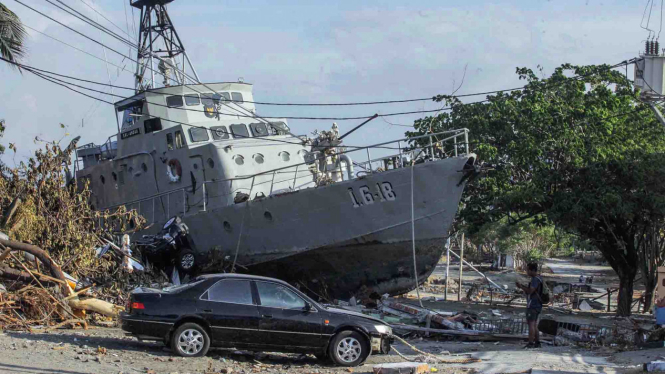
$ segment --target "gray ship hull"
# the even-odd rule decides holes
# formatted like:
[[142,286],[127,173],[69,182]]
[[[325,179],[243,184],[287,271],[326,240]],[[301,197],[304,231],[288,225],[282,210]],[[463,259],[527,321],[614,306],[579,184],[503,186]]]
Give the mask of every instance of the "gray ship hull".
[[464,156],[419,164],[412,168],[407,167],[371,174],[365,177],[321,187],[306,189],[197,213],[185,218],[200,254],[205,272],[220,271],[236,258],[238,264],[253,273],[271,276],[297,283],[334,298],[346,298],[357,294],[382,293],[399,294],[415,288],[412,251],[411,179],[413,174],[414,220],[418,277],[422,281],[432,272],[442,253],[445,239],[454,219],[464,186],[464,169],[473,163],[473,156]]

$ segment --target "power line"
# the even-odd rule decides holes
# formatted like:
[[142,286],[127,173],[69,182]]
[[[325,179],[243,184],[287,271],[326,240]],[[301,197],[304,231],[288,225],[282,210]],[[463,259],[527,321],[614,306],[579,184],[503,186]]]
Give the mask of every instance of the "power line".
[[49,0],[45,0],[45,1],[70,15],[71,15],[109,35],[122,42],[131,46],[133,46],[133,43],[102,25],[83,14],[66,4],[60,0],[55,0],[59,3],[70,10],[65,9]]
[[[131,38],[133,37],[128,33],[129,27],[127,28],[128,30],[126,31],[106,17],[100,12],[90,5],[83,0],[78,0],[92,10],[94,12],[110,23],[110,24],[114,26],[129,37]],[[123,1],[123,4],[125,4],[125,15],[126,13],[126,1]]]
[[[26,24],[22,25],[26,27],[31,30],[47,37],[64,45],[74,49],[89,56],[101,61],[106,62],[105,60],[91,53],[81,49],[63,41],[31,27]],[[110,64],[124,71],[129,73],[134,74],[132,71],[128,70],[124,67],[118,65],[111,62],[107,62]],[[38,70],[40,69],[32,68]],[[74,77],[70,79],[75,79]],[[88,83],[93,83],[92,81]]]

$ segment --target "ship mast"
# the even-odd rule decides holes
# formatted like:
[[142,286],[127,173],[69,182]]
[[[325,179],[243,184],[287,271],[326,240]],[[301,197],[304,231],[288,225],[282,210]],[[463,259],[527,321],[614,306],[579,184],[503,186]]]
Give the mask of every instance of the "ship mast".
[[161,86],[184,85],[187,79],[194,81],[188,74],[186,68],[187,64],[196,81],[200,80],[172,23],[165,6],[174,0],[130,0],[130,5],[141,10],[139,36],[137,55],[137,62],[135,89],[137,93],[148,89],[157,88]]

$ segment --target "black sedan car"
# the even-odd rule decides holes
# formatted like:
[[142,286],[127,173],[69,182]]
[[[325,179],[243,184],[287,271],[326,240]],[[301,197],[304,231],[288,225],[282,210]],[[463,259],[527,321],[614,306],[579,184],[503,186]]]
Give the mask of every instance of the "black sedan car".
[[354,366],[362,364],[371,352],[386,353],[390,350],[392,330],[385,322],[362,314],[320,305],[287,283],[273,278],[233,274],[216,274],[197,277],[190,283],[161,290],[141,288],[132,293],[128,313],[121,313],[122,329],[143,340],[161,340],[177,354],[188,357],[205,355],[211,346],[263,351],[310,353],[322,359],[329,358],[337,365]]

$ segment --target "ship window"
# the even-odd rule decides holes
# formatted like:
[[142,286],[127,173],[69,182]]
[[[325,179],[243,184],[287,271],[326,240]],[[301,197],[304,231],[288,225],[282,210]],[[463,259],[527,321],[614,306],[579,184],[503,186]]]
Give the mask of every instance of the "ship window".
[[236,102],[243,103],[243,97],[242,93],[238,92],[232,92],[231,95],[232,101]]
[[231,101],[231,95],[227,92],[223,92],[219,93],[220,96],[222,101]]
[[[201,94],[201,101],[203,105],[211,106],[214,104],[219,104],[219,103],[222,99],[222,95],[221,95],[217,93],[203,93],[205,94]],[[229,99],[225,99],[226,102]],[[228,92],[227,95],[228,97]]]
[[167,106],[172,107],[182,107],[183,105],[183,100],[182,96],[170,96],[166,97]]
[[289,127],[283,122],[271,122],[270,125],[273,135],[287,135],[289,132]]
[[113,180],[117,182],[117,174],[114,172],[112,172],[112,174]]
[[211,130],[214,141],[215,140],[229,139],[229,134],[227,128],[224,126],[214,126],[210,128],[212,129]]
[[268,131],[266,125],[263,123],[254,123],[249,125],[253,136],[256,137],[269,136]]
[[167,134],[166,135],[167,145],[167,149],[170,151],[174,149],[173,133],[169,133]]
[[246,125],[242,124],[235,124],[230,126],[231,132],[233,134],[234,138],[247,138],[249,137],[249,133],[247,128]]
[[199,105],[200,103],[199,96],[196,94],[189,94],[191,95],[186,95],[184,96],[186,105],[189,106]]
[[209,159],[208,157],[207,162],[210,168],[214,168],[215,163],[214,162],[210,157]]
[[290,154],[288,152],[284,151],[282,152],[280,152],[279,155],[283,161],[288,162],[290,159]]
[[261,154],[255,154],[253,157],[256,163],[258,164],[262,164],[264,161],[264,156]]
[[148,119],[144,121],[144,125],[145,133],[146,134],[156,131],[162,130],[161,118],[151,118],[153,119]]
[[190,129],[189,130],[190,138],[192,142],[197,142],[208,141],[209,137],[208,132],[206,128],[192,128]]
[[238,165],[243,165],[244,163],[244,157],[240,155],[236,155],[234,158],[235,163]]
[[186,143],[183,135],[181,131],[180,132],[179,130],[175,132],[175,148],[178,149],[182,148],[184,147]]

